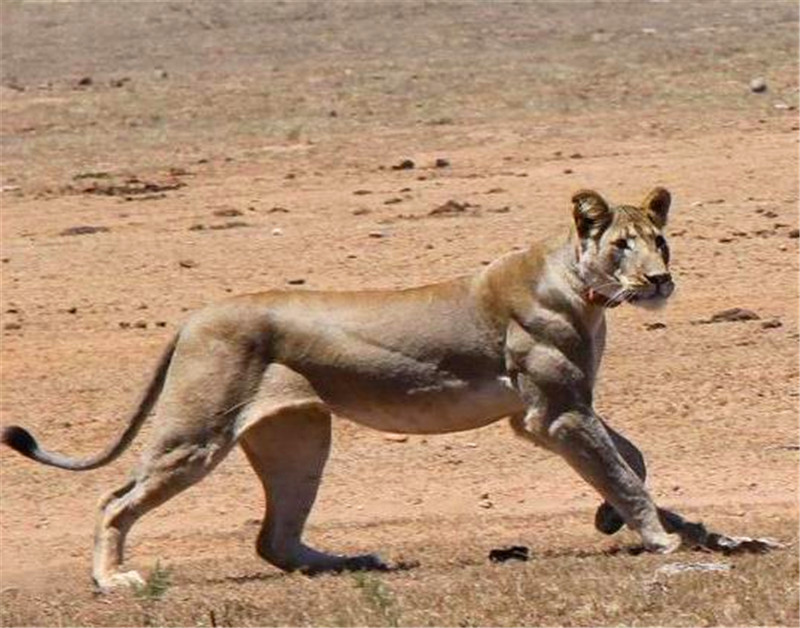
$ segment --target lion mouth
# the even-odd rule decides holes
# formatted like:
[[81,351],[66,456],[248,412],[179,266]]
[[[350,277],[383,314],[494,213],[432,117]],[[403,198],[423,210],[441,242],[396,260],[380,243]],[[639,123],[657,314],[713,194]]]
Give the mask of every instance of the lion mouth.
[[634,291],[628,296],[627,301],[631,303],[656,302],[664,301],[670,297],[674,291],[674,284],[671,282],[655,285],[651,284],[638,290]]

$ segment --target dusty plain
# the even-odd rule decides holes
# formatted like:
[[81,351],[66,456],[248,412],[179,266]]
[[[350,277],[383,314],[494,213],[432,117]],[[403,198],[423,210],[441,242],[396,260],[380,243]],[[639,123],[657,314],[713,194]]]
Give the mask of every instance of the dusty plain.
[[[2,424],[26,424],[48,447],[74,454],[95,453],[119,431],[165,344],[192,311],[229,294],[295,286],[300,289],[400,288],[470,273],[506,251],[567,233],[570,193],[589,186],[620,202],[637,202],[656,184],[669,188],[675,197],[669,232],[678,289],[668,309],[653,313],[622,306],[610,313],[610,333],[596,407],[646,452],[652,493],[660,503],[729,533],[773,536],[788,546],[772,555],[729,557],[684,551],[668,556],[631,555],[632,534],[603,538],[591,525],[598,499],[562,461],[513,437],[505,421],[471,433],[392,440],[341,419],[335,424],[333,456],[307,532],[311,543],[338,551],[371,551],[418,566],[385,574],[285,575],[260,561],[252,550],[264,504],[261,486],[238,450],[208,479],[140,521],[129,540],[130,565],[151,576],[148,590],[96,596],[89,575],[95,502],[129,473],[149,429],[120,461],[98,471],[74,474],[38,466],[4,449],[0,454],[0,624],[10,625],[798,625],[798,8],[795,2],[369,3],[0,2],[2,194],[0,371]],[[530,561],[492,565],[486,558],[492,547],[528,545]],[[758,320],[703,323],[730,307],[751,310]],[[724,571],[664,572],[662,566],[696,562],[719,564]],[[451,213],[430,214],[450,201]]]

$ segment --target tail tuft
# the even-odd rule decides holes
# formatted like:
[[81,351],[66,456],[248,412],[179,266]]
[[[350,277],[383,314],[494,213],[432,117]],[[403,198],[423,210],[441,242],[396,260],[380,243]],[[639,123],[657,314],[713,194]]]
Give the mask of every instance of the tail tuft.
[[38,445],[34,437],[25,429],[19,426],[13,425],[5,428],[2,433],[1,439],[3,443],[7,445],[21,454],[29,458],[35,458],[34,452],[38,450]]

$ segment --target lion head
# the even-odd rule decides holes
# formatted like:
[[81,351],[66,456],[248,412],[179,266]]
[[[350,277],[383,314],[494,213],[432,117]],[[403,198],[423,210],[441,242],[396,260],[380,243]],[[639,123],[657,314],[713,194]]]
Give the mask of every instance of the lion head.
[[572,196],[573,212],[578,241],[578,273],[586,286],[589,299],[609,307],[625,302],[648,306],[662,306],[675,288],[669,269],[669,249],[663,230],[666,224],[671,198],[667,189],[657,187],[647,195],[641,206],[611,205],[597,192],[590,190],[580,190]]

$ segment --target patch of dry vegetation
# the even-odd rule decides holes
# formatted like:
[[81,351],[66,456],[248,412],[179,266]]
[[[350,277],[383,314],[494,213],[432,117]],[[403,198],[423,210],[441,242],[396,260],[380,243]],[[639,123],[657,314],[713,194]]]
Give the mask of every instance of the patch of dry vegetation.
[[[177,577],[177,581],[154,597],[121,592],[102,597],[91,595],[86,577],[64,578],[64,585],[46,599],[11,589],[2,591],[2,625],[105,625],[214,626],[315,625],[343,626],[618,625],[798,625],[798,565],[795,522],[760,524],[760,530],[793,543],[789,548],[769,555],[732,557],[683,551],[671,556],[633,555],[623,552],[579,551],[568,549],[534,553],[531,561],[490,564],[476,544],[466,548],[439,544],[424,553],[421,547],[408,550],[425,558],[421,567],[388,573],[353,573],[309,578],[299,575],[283,575],[267,567],[258,572],[232,577],[219,562],[201,561]],[[728,566],[726,571],[688,571],[669,575],[659,568],[678,563],[701,563]]]

